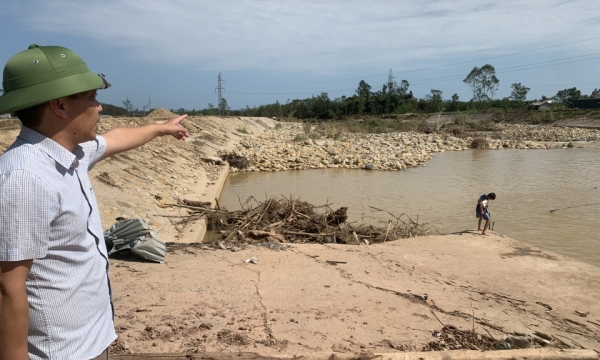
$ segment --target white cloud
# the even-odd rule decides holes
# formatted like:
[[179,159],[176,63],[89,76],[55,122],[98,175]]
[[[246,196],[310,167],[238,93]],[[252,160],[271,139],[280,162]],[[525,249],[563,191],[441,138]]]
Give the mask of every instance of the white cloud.
[[[382,0],[365,1],[347,0],[304,0],[300,1],[254,0],[207,1],[185,0],[115,0],[93,1],[69,0],[28,0],[14,3],[18,12],[33,29],[77,35],[122,48],[126,56],[156,63],[182,64],[204,70],[237,70],[306,71],[314,73],[332,73],[345,69],[359,69],[413,68],[431,64],[447,63],[449,59],[482,57],[588,38],[600,32],[600,23],[597,18],[600,8],[589,1],[535,0],[506,0],[501,2],[486,0],[438,0],[416,1]],[[590,43],[581,43],[570,47],[567,55],[590,52]]]

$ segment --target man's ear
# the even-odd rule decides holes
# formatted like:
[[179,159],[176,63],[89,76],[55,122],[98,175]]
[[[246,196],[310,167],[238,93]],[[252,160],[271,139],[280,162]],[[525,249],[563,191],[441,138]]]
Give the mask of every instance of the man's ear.
[[54,112],[58,117],[65,119],[68,117],[66,107],[66,102],[69,100],[66,98],[59,98],[50,101],[49,104],[50,111]]

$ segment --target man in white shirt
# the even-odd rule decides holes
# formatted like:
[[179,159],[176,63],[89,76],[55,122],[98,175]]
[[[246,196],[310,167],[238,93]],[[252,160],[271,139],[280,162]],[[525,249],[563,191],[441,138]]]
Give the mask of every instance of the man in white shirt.
[[19,138],[0,157],[0,360],[51,359],[108,359],[108,346],[115,340],[114,315],[108,271],[108,258],[97,204],[87,172],[99,161],[113,155],[142,145],[158,136],[171,135],[183,141],[190,135],[180,124],[185,115],[163,123],[136,128],[116,128],[97,136],[102,107],[96,99],[96,91],[110,86],[103,76],[92,73],[80,57],[65,47],[33,45],[9,59],[3,73],[3,95],[0,99],[0,114],[16,112],[23,125]]

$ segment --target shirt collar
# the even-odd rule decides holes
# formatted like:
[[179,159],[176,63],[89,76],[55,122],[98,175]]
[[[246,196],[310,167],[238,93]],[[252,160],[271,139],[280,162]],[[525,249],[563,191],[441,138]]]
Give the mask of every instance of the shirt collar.
[[41,150],[66,169],[73,169],[77,167],[84,154],[82,147],[78,145],[73,152],[71,152],[53,140],[42,134],[34,130],[24,126],[22,126],[19,138],[33,145]]

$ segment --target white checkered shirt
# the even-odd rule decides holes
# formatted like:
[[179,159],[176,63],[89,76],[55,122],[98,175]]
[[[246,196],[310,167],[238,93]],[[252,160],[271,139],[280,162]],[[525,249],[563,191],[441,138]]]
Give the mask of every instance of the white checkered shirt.
[[114,311],[112,305],[108,272],[108,258],[97,204],[87,172],[99,161],[106,149],[106,141],[99,135],[96,140],[81,144],[72,153],[54,141],[24,126],[15,143],[0,156],[0,261],[15,261],[34,259],[26,284],[29,306],[29,322],[28,345],[30,359],[91,359],[102,353],[116,337],[113,320]]

